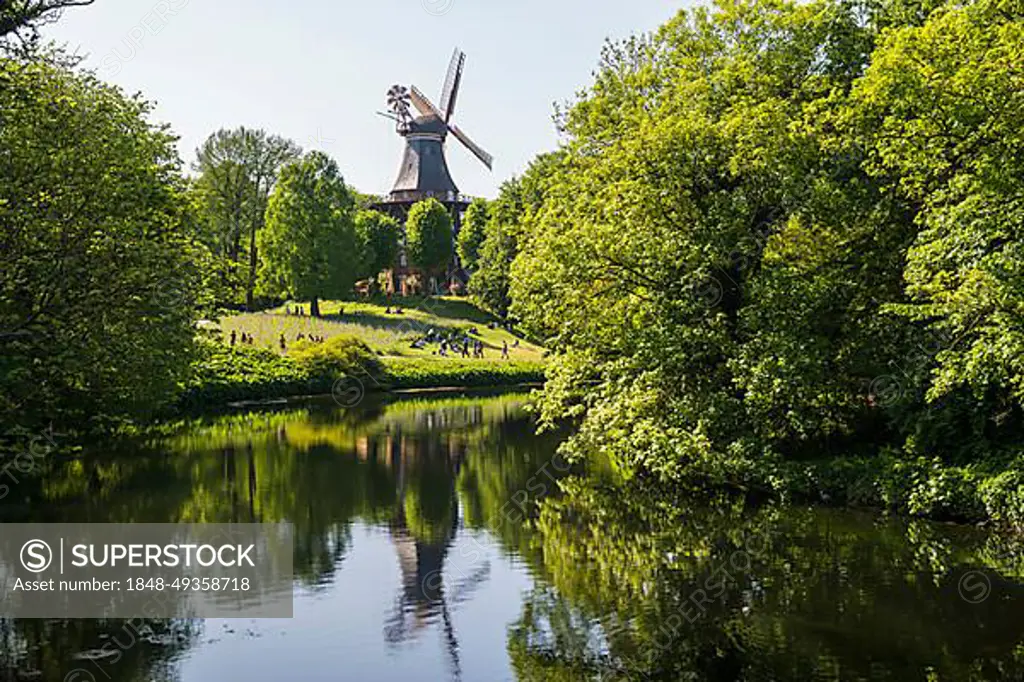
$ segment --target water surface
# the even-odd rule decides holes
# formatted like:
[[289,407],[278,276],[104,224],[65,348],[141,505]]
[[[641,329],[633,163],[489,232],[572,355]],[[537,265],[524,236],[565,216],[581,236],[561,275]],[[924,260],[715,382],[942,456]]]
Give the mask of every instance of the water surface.
[[[74,621],[0,620],[0,679],[208,682],[212,680],[689,680],[1024,680],[1024,565],[1016,539],[972,529],[834,510],[754,506],[733,498],[700,501],[623,491],[599,462],[571,471],[554,455],[560,434],[537,435],[520,396],[391,398],[347,410],[325,403],[197,420],[166,440],[133,446],[127,453],[98,448],[76,462],[50,462],[45,477],[22,484],[0,509],[5,521],[184,522],[291,522],[295,539],[295,612],[291,620]],[[118,655],[98,653],[113,640]]]

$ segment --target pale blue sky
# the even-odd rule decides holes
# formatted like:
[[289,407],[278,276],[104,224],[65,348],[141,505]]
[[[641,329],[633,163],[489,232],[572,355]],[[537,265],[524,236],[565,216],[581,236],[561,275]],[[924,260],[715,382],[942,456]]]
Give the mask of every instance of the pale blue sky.
[[169,122],[180,137],[181,157],[190,165],[197,145],[216,128],[249,125],[290,137],[305,148],[321,148],[337,160],[348,182],[363,192],[384,193],[391,189],[403,146],[391,123],[373,112],[384,109],[385,92],[393,83],[414,84],[437,102],[452,49],[458,45],[468,56],[455,122],[496,158],[491,173],[451,137],[447,156],[454,178],[464,193],[493,197],[501,181],[520,172],[535,154],[557,147],[557,137],[551,121],[553,102],[566,100],[589,83],[605,37],[620,38],[656,28],[688,2],[681,0],[368,0],[98,0],[93,6],[70,10],[47,34],[90,56],[86,62],[104,78],[157,102],[157,119]]

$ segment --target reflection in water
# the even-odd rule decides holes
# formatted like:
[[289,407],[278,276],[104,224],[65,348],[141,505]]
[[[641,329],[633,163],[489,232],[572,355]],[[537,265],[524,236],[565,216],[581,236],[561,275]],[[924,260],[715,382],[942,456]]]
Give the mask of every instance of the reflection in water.
[[[526,600],[509,642],[509,652],[520,680],[601,679],[798,680],[1024,680],[1024,587],[1019,543],[967,529],[943,527],[919,521],[881,521],[863,514],[816,509],[747,508],[725,498],[704,507],[652,494],[623,496],[619,490],[574,480],[563,498],[546,500],[537,525],[544,550],[545,575]],[[965,574],[991,586],[988,595],[964,591]]]
[[49,461],[46,475],[13,489],[0,509],[4,521],[180,522],[291,522],[295,536],[296,616],[291,621],[0,621],[0,680],[60,680],[76,669],[90,672],[73,680],[336,680],[630,680],[1024,680],[1024,562],[1017,539],[967,529],[877,518],[852,512],[757,507],[729,498],[700,503],[683,494],[624,493],[596,463],[557,490],[550,465],[560,434],[536,435],[519,396],[382,401],[346,411],[329,404],[219,417],[191,423],[172,437],[119,452],[98,449],[75,461]]

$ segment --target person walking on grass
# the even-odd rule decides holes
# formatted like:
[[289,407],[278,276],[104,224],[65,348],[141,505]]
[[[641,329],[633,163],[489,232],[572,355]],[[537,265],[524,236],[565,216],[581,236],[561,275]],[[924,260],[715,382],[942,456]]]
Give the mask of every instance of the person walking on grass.
[[237,335],[235,330],[232,330],[230,337],[230,346],[233,347],[236,345]]
[[283,353],[284,352],[286,351],[286,341],[285,337],[283,333],[281,333],[279,341],[280,349]]
[[509,359],[509,350],[508,346],[507,341],[503,341],[502,355],[502,359],[507,360]]

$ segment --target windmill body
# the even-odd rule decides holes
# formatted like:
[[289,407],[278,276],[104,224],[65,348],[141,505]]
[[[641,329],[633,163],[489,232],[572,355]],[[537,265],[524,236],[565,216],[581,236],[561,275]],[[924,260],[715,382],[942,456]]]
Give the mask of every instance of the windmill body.
[[441,119],[431,115],[418,117],[407,124],[404,134],[406,145],[398,177],[389,195],[389,202],[411,203],[432,197],[444,202],[456,202],[460,200],[459,191],[450,174],[444,152],[444,147],[447,135],[447,127]]
[[[493,157],[476,144],[453,122],[465,61],[465,54],[456,49],[451,62],[442,92],[440,107],[436,106],[417,88],[395,85],[388,92],[387,99],[389,112],[383,115],[395,121],[397,133],[405,139],[405,147],[397,179],[388,196],[374,207],[396,217],[403,225],[412,205],[420,201],[432,198],[444,204],[452,215],[455,236],[459,232],[463,214],[472,199],[461,194],[450,173],[445,156],[446,142],[450,133],[488,168],[492,167]],[[391,274],[389,285],[391,292],[409,293],[403,283],[406,277],[411,274],[404,257],[400,255],[400,261]],[[459,265],[453,242],[452,259],[447,278],[449,282],[457,279],[465,283],[466,275]],[[413,117],[411,108],[415,108],[418,115]]]

